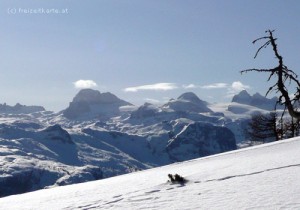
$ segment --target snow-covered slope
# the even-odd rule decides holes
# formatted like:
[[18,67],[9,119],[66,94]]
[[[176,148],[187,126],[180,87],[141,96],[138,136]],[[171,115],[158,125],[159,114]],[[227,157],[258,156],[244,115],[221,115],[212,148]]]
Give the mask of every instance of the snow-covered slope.
[[68,131],[64,129],[59,125],[47,126],[40,122],[34,122],[27,120],[11,121],[13,121],[0,124],[0,197],[54,186],[58,186],[100,179],[126,173],[136,170],[149,168],[149,166],[138,161],[116,147],[112,145],[96,139],[79,131],[73,130]]
[[[125,209],[273,209],[300,209],[300,203],[300,160],[300,138],[292,139],[234,151],[166,166],[107,179],[85,183],[42,190],[24,194],[11,196],[0,199],[0,209],[10,210],[29,209]],[[168,175],[176,173],[184,177],[188,181],[180,184],[168,182]]]

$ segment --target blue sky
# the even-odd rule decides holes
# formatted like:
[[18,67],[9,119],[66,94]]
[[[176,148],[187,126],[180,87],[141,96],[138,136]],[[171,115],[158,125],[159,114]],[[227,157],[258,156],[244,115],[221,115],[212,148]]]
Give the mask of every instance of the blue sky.
[[[259,45],[251,45],[253,40],[264,35],[266,29],[275,29],[275,35],[278,39],[279,49],[287,66],[299,74],[300,66],[299,62],[300,48],[299,38],[300,30],[300,0],[254,0],[250,1],[234,0],[129,0],[45,0],[41,1],[31,0],[0,0],[0,87],[1,91],[0,102],[13,105],[17,102],[28,105],[43,105],[46,109],[58,111],[66,108],[80,88],[91,87],[102,92],[112,92],[119,97],[137,105],[147,102],[162,103],[170,98],[175,98],[187,91],[195,92],[201,99],[211,102],[228,102],[233,94],[245,88],[251,93],[259,92],[264,94],[268,87],[266,74],[253,74],[241,75],[238,71],[249,68],[262,68],[273,67],[277,64],[271,49],[264,49],[263,53],[254,61],[253,57]],[[54,9],[65,14],[46,14],[44,11]]]

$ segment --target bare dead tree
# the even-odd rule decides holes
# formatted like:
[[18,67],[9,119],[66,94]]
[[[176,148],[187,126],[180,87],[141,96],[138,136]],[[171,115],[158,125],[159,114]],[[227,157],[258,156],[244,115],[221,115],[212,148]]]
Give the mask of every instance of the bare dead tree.
[[[258,69],[254,68],[241,71],[241,73],[245,73],[254,71],[257,72],[264,72],[269,73],[268,81],[270,81],[272,77],[277,77],[277,82],[268,89],[266,96],[272,91],[275,91],[280,94],[280,95],[276,104],[275,109],[278,104],[284,105],[285,109],[283,111],[288,110],[289,115],[294,118],[300,119],[300,113],[295,106],[294,107],[295,102],[299,102],[300,96],[300,83],[297,78],[298,78],[297,74],[293,71],[289,69],[286,65],[283,64],[283,57],[279,54],[276,42],[277,38],[274,38],[273,35],[274,30],[268,30],[265,32],[269,35],[261,37],[257,39],[252,42],[254,45],[258,41],[262,40],[266,40],[266,42],[258,48],[254,57],[255,58],[257,57],[260,51],[270,45],[272,46],[275,56],[278,61],[278,65],[274,68],[270,69]],[[295,84],[296,86],[296,91],[294,94],[294,98],[291,99],[287,88],[287,81],[288,85]]]

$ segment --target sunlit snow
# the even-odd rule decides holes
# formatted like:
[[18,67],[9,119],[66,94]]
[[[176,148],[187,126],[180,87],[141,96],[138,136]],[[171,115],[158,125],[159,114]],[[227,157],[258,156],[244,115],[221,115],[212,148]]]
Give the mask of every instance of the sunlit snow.
[[[36,191],[24,194],[11,196],[0,199],[0,209],[107,209],[300,209],[300,203],[300,166],[300,137],[292,139],[258,146],[184,162],[162,167],[92,182]],[[189,181],[183,184],[173,184],[168,181],[168,173],[174,174],[178,173]]]

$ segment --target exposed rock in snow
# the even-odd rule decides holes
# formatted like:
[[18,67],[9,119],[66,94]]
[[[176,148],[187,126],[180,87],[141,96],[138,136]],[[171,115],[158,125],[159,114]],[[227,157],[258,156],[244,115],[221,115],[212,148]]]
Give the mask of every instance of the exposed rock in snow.
[[0,159],[2,166],[1,170],[0,183],[0,197],[15,194],[28,192],[44,188],[84,182],[89,181],[97,180],[102,178],[102,172],[99,167],[93,166],[73,166],[65,165],[56,161],[46,160],[33,156],[17,155],[18,154],[10,155],[7,154],[6,157]]
[[77,183],[80,183],[88,181],[98,180],[103,178],[103,173],[100,167],[87,165],[88,166],[78,167],[81,170],[75,170],[72,172],[68,172],[68,173],[57,180],[54,185],[61,186]]
[[236,143],[234,135],[229,129],[224,127],[214,126],[211,124],[199,122],[196,122],[185,126],[182,131],[169,141],[167,148],[167,150],[172,160],[178,161],[182,161],[205,156],[236,149]]
[[43,131],[46,135],[46,138],[55,141],[59,141],[63,143],[74,144],[74,143],[71,138],[70,134],[59,125],[57,123],[56,125],[50,126]]
[[21,168],[16,168],[16,169],[20,170],[10,174],[2,174],[1,178],[0,193],[0,197],[27,192],[38,188],[35,187],[36,183],[38,183],[41,178],[41,174],[44,172],[35,168],[30,168],[22,167],[24,168],[19,167]]

